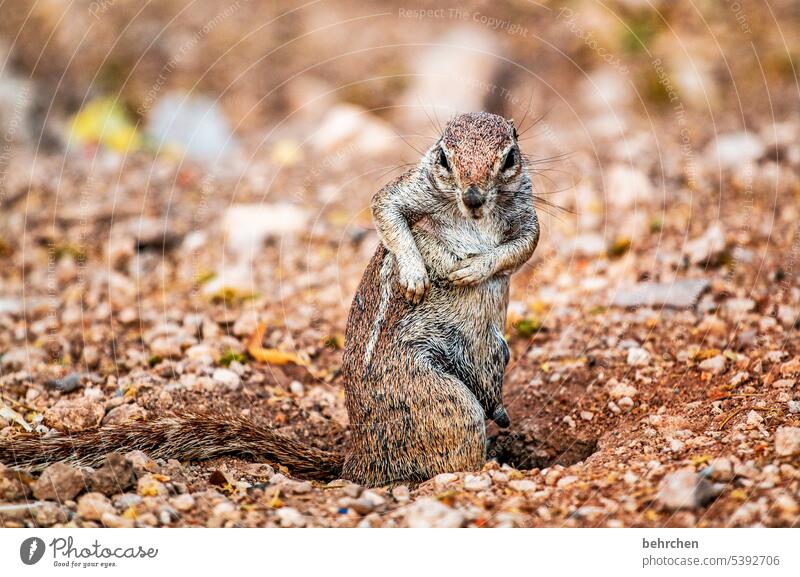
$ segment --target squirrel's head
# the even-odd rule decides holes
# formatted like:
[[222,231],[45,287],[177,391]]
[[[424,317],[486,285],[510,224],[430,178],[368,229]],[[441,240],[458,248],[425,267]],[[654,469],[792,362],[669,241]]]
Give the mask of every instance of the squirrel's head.
[[427,153],[422,163],[426,164],[432,182],[440,192],[456,202],[459,209],[467,218],[479,219],[490,212],[497,202],[498,195],[511,194],[521,188],[527,175],[517,141],[517,132],[512,122],[496,115],[484,112],[460,114],[448,122],[440,139]]

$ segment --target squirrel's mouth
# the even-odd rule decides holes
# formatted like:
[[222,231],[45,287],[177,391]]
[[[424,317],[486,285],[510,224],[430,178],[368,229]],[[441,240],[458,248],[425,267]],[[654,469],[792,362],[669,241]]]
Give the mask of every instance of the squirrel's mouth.
[[485,213],[483,207],[472,209],[464,206],[464,212],[467,217],[473,220],[478,220],[482,219]]
[[485,205],[478,207],[473,208],[466,206],[463,202],[459,202],[459,208],[463,216],[471,220],[480,220],[486,214]]

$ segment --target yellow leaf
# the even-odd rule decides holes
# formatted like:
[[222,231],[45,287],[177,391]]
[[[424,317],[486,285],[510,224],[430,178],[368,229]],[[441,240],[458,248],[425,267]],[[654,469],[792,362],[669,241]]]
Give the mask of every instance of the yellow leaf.
[[81,145],[98,143],[120,152],[138,149],[141,145],[141,140],[135,127],[127,115],[121,102],[116,97],[110,96],[93,100],[84,107],[72,118],[69,129],[69,141],[75,142]]
[[694,356],[694,360],[700,361],[709,359],[716,356],[720,354],[720,350],[715,348],[707,349],[698,350]]
[[247,349],[249,354],[257,361],[275,365],[285,365],[291,363],[303,366],[307,365],[304,360],[294,354],[274,349],[264,348],[261,344],[266,327],[265,323],[260,323],[257,329],[251,337],[249,341]]
[[251,347],[247,350],[253,358],[258,361],[274,365],[283,365],[291,363],[304,366],[305,362],[301,358],[294,354],[274,349],[268,349],[261,347]]

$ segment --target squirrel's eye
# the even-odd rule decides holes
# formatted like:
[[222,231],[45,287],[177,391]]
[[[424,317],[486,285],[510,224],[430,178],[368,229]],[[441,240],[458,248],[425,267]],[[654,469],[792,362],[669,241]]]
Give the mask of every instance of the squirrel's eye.
[[516,153],[515,149],[511,149],[507,154],[504,161],[502,168],[503,171],[509,170],[515,166],[516,162]]
[[439,165],[449,172],[450,170],[450,166],[446,156],[443,149],[440,148],[439,151],[438,160],[437,160]]

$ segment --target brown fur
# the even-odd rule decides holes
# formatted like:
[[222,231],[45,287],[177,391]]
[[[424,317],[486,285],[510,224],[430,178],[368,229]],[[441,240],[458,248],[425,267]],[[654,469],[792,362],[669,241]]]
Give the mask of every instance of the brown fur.
[[163,416],[153,420],[103,426],[99,429],[52,437],[30,434],[26,434],[0,442],[0,462],[14,467],[32,470],[40,469],[54,462],[65,461],[85,466],[97,466],[102,464],[106,453],[143,450],[152,458],[179,458],[185,460],[202,460],[224,455],[238,455],[258,461],[269,461],[283,464],[299,477],[313,479],[328,480],[341,476],[342,455],[313,448],[258,422],[240,415],[207,412],[199,413],[188,411]]

